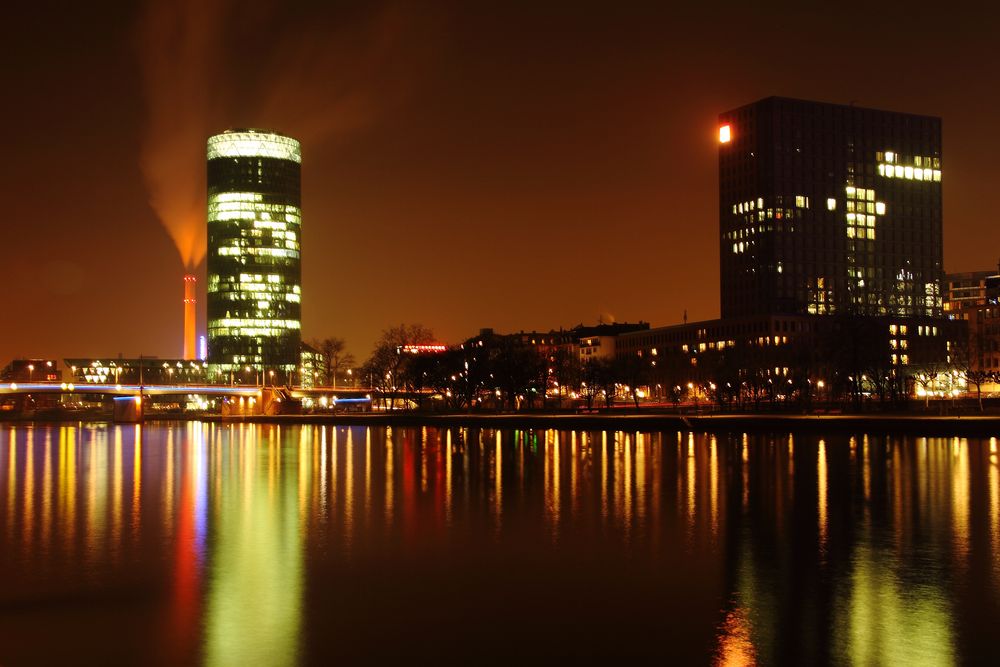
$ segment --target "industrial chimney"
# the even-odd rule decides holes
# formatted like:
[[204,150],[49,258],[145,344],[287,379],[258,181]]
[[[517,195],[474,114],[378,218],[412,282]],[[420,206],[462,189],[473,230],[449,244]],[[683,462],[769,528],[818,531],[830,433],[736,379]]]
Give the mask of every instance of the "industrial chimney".
[[197,358],[196,339],[196,279],[194,275],[189,274],[184,276],[184,322],[183,345],[183,358],[186,360],[194,360]]

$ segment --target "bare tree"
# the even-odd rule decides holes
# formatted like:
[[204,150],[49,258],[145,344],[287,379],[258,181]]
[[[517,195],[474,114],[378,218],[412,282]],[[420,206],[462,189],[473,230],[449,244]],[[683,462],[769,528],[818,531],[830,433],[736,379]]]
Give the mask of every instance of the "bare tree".
[[996,380],[996,373],[985,369],[985,362],[986,352],[989,342],[984,335],[982,323],[976,320],[976,327],[970,327],[967,336],[962,336],[953,342],[951,350],[952,364],[966,384],[966,388],[975,387],[979,412],[983,412],[984,408],[982,400],[982,386]]
[[354,355],[346,351],[346,344],[343,338],[330,337],[323,339],[312,339],[308,344],[319,352],[323,360],[322,375],[322,381],[324,386],[336,387],[337,377],[341,372],[353,367],[355,360]]
[[395,407],[397,392],[404,382],[404,366],[409,360],[409,356],[403,349],[408,345],[432,343],[434,339],[432,331],[418,324],[405,325],[401,325],[384,330],[371,355],[365,364],[363,371],[368,377],[373,389],[379,392],[385,407],[391,409]]

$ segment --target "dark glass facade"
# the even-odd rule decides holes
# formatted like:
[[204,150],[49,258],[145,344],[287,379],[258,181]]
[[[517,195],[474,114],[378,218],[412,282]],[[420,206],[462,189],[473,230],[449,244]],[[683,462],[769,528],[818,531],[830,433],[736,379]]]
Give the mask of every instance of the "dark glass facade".
[[232,130],[209,138],[207,167],[208,209],[207,303],[209,362],[221,372],[250,368],[285,373],[287,378],[298,367],[301,338],[301,150],[297,140],[261,130]]
[[719,115],[719,132],[721,313],[723,318],[782,315],[839,314],[940,317],[942,313],[942,259],[941,122],[938,118],[782,98],[768,98]]

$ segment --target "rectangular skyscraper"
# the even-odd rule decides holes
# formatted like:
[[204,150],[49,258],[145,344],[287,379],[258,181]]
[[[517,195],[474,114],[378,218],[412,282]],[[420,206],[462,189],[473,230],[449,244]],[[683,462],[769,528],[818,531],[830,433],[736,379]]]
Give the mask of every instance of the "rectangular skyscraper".
[[723,318],[781,315],[840,314],[941,317],[942,313],[942,268],[941,123],[940,118],[781,98],[768,98],[719,115],[719,142],[721,313]]
[[239,372],[248,367],[262,374],[274,370],[281,381],[291,381],[298,365],[301,339],[301,234],[301,151],[299,141],[282,135],[253,129],[228,131],[208,139],[208,209],[207,304],[209,361],[217,370]]

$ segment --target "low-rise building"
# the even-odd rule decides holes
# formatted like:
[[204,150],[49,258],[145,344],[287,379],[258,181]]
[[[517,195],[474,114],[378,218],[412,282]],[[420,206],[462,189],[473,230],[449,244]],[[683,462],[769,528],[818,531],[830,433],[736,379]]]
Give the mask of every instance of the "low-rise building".
[[15,359],[8,363],[0,373],[0,381],[5,383],[16,382],[26,383],[35,382],[58,382],[62,381],[61,371],[56,360],[50,359],[30,358],[32,359]]

